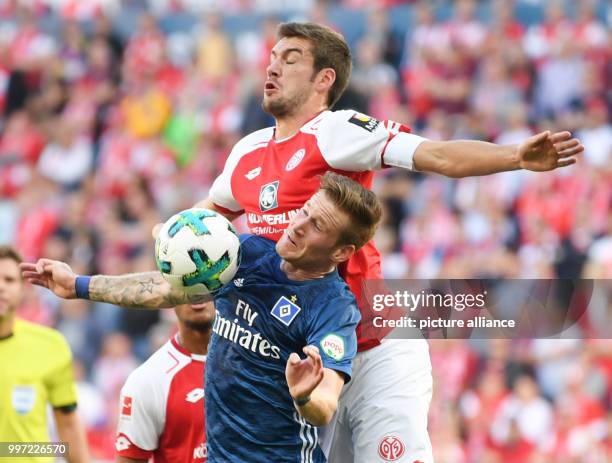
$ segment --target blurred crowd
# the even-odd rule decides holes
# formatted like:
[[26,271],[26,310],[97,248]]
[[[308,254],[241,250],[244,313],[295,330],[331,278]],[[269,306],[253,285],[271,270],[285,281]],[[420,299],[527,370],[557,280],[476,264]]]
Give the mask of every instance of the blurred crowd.
[[[586,151],[575,166],[549,173],[514,172],[458,180],[393,170],[378,173],[374,189],[385,202],[385,220],[376,237],[387,278],[612,278],[612,64],[612,33],[603,2],[465,0],[422,2],[394,0],[294,1],[224,0],[222,13],[216,0],[130,0],[3,0],[0,7],[0,242],[14,242],[29,262],[42,256],[68,261],[79,274],[149,271],[153,265],[152,226],[205,197],[233,145],[243,135],[273,122],[260,108],[265,70],[278,21],[288,19],[314,20],[349,34],[354,56],[354,77],[338,108],[351,107],[378,118],[401,121],[416,133],[435,140],[468,138],[513,145],[542,130],[570,130],[582,140]],[[430,427],[437,463],[518,462],[597,463],[612,459],[612,341],[567,339],[522,341],[431,341],[435,388]],[[81,301],[62,301],[30,288],[19,315],[57,328],[65,334],[76,357],[83,415],[93,453],[99,461],[112,460],[118,392],[127,375],[173,332],[172,311],[146,312]],[[604,318],[574,328],[573,338],[597,338],[597,325],[612,322],[611,294],[603,294]],[[167,30],[160,26],[166,18],[179,13],[195,18],[192,30]],[[262,15],[255,28],[230,30],[227,19],[256,12]],[[125,11],[138,14],[129,31],[121,33],[115,28]],[[515,8],[525,3],[537,13],[534,21],[518,21]],[[340,20],[343,11],[358,14],[363,27],[355,28]],[[392,20],[396,14],[410,20],[401,26]]]

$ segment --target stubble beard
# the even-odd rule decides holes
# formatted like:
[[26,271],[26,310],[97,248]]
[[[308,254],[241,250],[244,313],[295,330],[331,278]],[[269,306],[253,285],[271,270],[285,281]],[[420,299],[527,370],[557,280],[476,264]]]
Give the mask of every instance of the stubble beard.
[[185,326],[190,329],[197,332],[201,333],[205,333],[211,330],[213,323],[212,319],[211,321],[203,322],[188,321],[184,321]]
[[281,97],[275,100],[267,100],[264,98],[261,105],[263,110],[267,113],[271,115],[276,119],[286,118],[294,115],[300,111],[304,104],[308,100],[309,96],[306,88],[302,91],[298,92],[294,95],[287,98]]

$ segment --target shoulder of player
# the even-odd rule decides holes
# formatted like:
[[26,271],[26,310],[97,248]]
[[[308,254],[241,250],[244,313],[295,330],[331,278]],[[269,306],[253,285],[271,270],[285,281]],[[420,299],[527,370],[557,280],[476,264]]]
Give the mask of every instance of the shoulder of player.
[[329,111],[325,112],[320,122],[320,127],[335,128],[344,127],[353,128],[356,126],[351,121],[356,118],[372,120],[376,120],[373,118],[356,110],[348,109],[343,110]]
[[387,140],[389,135],[383,123],[369,116],[353,110],[339,110],[337,111],[328,111],[322,114],[320,120],[314,119],[306,133],[310,133],[316,138],[319,149],[324,157],[333,167],[351,170],[369,170],[373,167],[378,167],[379,161],[378,156],[372,156],[380,150],[371,150],[372,146],[377,146]]
[[275,250],[275,242],[260,236],[252,234],[240,234],[241,254],[241,267],[245,267],[250,265],[255,261],[262,257],[267,255]]
[[338,278],[338,280],[332,279],[311,286],[309,290],[308,298],[311,302],[307,305],[314,311],[318,311],[323,307],[341,307],[339,306],[349,307],[354,306],[356,309],[356,302],[354,296],[344,281]]
[[124,386],[124,389],[139,391],[144,390],[154,390],[163,387],[164,381],[168,376],[169,370],[182,362],[183,353],[178,352],[171,346],[171,341],[168,341],[139,366],[129,374]]
[[16,335],[23,338],[27,338],[29,343],[34,343],[41,345],[45,348],[69,349],[67,342],[63,334],[57,330],[49,327],[33,323],[19,318],[16,322]]
[[261,129],[246,135],[235,144],[232,150],[232,155],[241,155],[252,151],[260,145],[266,144],[273,137],[274,127],[266,127],[268,128]]

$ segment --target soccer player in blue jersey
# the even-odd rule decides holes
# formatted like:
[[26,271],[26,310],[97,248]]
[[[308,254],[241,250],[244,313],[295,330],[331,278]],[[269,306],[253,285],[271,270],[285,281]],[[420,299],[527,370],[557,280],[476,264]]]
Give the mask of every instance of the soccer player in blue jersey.
[[[293,219],[278,243],[256,236],[242,237],[242,262],[234,280],[215,295],[216,317],[208,353],[205,386],[207,441],[209,462],[324,462],[325,458],[318,445],[316,427],[329,423],[336,409],[342,387],[351,376],[351,362],[356,352],[355,328],[360,318],[353,295],[338,274],[336,265],[347,260],[372,237],[381,215],[381,206],[374,194],[349,178],[328,172],[321,180],[321,186]],[[162,308],[189,301],[189,296],[171,288],[158,271],[131,275],[82,277],[89,278],[87,298],[126,307]],[[67,264],[42,258],[37,264],[22,264],[23,276],[33,283],[49,288],[60,297],[76,298],[76,276]]]

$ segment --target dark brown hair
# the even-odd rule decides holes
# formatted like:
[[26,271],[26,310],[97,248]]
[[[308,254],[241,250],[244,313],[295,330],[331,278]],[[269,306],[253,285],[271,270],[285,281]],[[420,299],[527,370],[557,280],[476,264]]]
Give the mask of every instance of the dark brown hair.
[[382,214],[382,207],[375,194],[350,178],[328,171],[322,178],[320,188],[333,203],[337,207],[349,216],[348,226],[342,231],[339,240],[339,244],[353,244],[358,249],[364,245],[373,237]]
[[316,74],[324,68],[332,68],[336,74],[336,79],[329,91],[327,103],[330,108],[336,103],[347,87],[352,68],[351,53],[348,44],[342,35],[328,27],[314,23],[304,23],[291,22],[279,24],[277,35],[279,39],[296,37],[308,40],[311,45],[311,52],[314,58],[314,70]]
[[7,245],[0,245],[0,259],[10,259],[14,261],[18,264],[22,263],[22,260],[21,256],[15,248],[11,246]]

